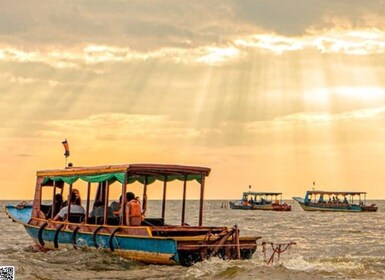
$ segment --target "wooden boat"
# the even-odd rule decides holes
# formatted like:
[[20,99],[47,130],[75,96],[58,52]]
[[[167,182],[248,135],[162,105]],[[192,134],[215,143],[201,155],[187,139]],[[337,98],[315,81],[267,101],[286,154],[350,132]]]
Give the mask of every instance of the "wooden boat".
[[[103,248],[123,257],[146,263],[190,266],[196,262],[215,256],[225,259],[250,259],[256,250],[256,241],[261,237],[240,237],[237,225],[231,228],[224,226],[203,226],[203,210],[205,182],[205,178],[210,172],[210,168],[191,166],[150,164],[126,164],[91,167],[83,167],[79,168],[71,167],[63,169],[37,171],[37,177],[33,205],[6,206],[6,213],[14,221],[21,223],[37,245],[44,249],[78,248],[80,246]],[[147,191],[155,181],[161,181],[163,186],[163,193],[162,210],[159,217],[151,218],[143,218],[139,226],[128,225],[125,218],[126,194],[131,183],[138,182],[143,186],[142,211],[144,216],[147,209]],[[57,193],[68,193],[69,197],[77,183],[85,180],[87,185],[83,182],[83,187],[87,187],[87,198],[85,216],[73,214],[69,211],[63,221],[53,220],[54,215],[46,216],[50,208],[54,208],[54,202],[50,205],[45,205],[42,200],[42,193],[48,190],[52,195],[52,202]],[[165,221],[167,183],[174,180],[182,181],[183,193],[181,220],[180,225],[169,225]],[[198,225],[192,227],[186,223],[186,195],[187,183],[200,184],[200,193]],[[122,198],[119,217],[112,223],[108,217],[109,194],[112,189],[121,190]],[[91,191],[96,191],[95,200],[101,200],[105,206],[104,217],[96,223],[88,214],[91,209]]]
[[305,211],[323,211],[346,212],[376,212],[378,208],[375,204],[366,205],[366,192],[347,192],[325,191],[312,191],[307,191],[304,198],[298,197],[293,197],[294,200],[298,202]]
[[231,209],[244,210],[263,210],[284,211],[291,211],[291,206],[286,204],[287,203],[282,203],[282,193],[274,192],[254,192],[248,191],[250,192],[244,192],[241,200],[234,201],[229,203]]

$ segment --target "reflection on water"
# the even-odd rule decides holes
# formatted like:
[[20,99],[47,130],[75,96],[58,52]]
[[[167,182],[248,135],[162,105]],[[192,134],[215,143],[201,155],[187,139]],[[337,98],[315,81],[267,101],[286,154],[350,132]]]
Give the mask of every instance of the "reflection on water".
[[[295,202],[287,201],[293,206],[292,212],[246,211],[221,208],[223,201],[206,201],[205,206],[205,225],[221,225],[232,226],[237,224],[241,231],[241,236],[262,236],[262,241],[281,242],[293,241],[297,243],[289,252],[282,255],[280,261],[270,265],[265,264],[261,245],[251,260],[243,261],[224,261],[213,259],[197,264],[191,267],[144,265],[118,257],[103,249],[64,250],[44,252],[36,252],[32,241],[25,231],[23,226],[8,219],[4,212],[4,205],[10,202],[0,201],[0,223],[3,229],[0,233],[0,265],[15,265],[17,279],[216,279],[241,279],[246,277],[253,279],[385,279],[385,224],[384,217],[385,201],[375,201],[380,209],[375,213],[338,213],[304,212]],[[180,201],[170,201],[167,205],[166,219],[169,224],[180,224]],[[199,204],[195,201],[188,201],[187,206],[186,221],[192,225],[197,223]],[[161,201],[149,201],[149,216],[153,217],[160,216]]]

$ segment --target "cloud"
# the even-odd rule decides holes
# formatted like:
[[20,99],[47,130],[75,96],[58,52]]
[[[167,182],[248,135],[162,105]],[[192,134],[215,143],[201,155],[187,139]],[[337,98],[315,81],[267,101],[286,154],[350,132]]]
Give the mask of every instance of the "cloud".
[[339,113],[334,114],[330,112],[304,112],[277,117],[272,120],[266,121],[260,121],[248,124],[249,127],[255,127],[261,125],[262,127],[266,127],[266,124],[287,125],[296,123],[313,124],[317,124],[337,122],[344,121],[361,120],[363,121],[371,119],[383,119],[385,116],[385,106],[383,107],[371,108]]
[[308,35],[300,37],[286,37],[273,34],[262,34],[252,35],[248,37],[235,40],[235,45],[241,47],[257,49],[278,54],[282,54],[286,52],[300,51],[306,49],[310,49],[317,50],[322,53],[331,53],[353,55],[359,55],[380,54],[385,53],[385,32],[377,29],[372,29],[368,30],[329,30],[325,32],[312,35]]
[[299,37],[308,34],[310,30],[324,30],[336,28],[355,29],[385,28],[385,14],[382,0],[361,1],[357,0],[341,0],[337,2],[332,0],[293,0],[289,1],[265,0],[260,1],[248,0],[219,0],[190,2],[174,0],[156,1],[136,1],[92,0],[80,1],[68,0],[28,2],[15,0],[11,3],[4,1],[0,2],[0,41],[6,44],[13,45],[30,50],[44,46],[58,48],[69,48],[81,45],[103,45],[107,44],[121,48],[129,47],[137,52],[148,52],[165,48],[196,48],[202,46],[227,44],[236,38],[256,34],[277,34],[284,37]]
[[362,103],[365,102],[369,102],[374,103],[381,102],[385,100],[385,89],[378,87],[362,87],[358,86],[354,87],[344,86],[339,87],[319,88],[313,88],[308,90],[304,93],[303,97],[305,101],[311,103],[326,104],[333,100],[339,99],[351,102],[354,101]]
[[307,33],[309,29],[313,28],[318,30],[327,29],[331,29],[336,27],[359,28],[371,28],[385,25],[385,12],[383,8],[384,4],[382,0],[376,0],[365,2],[358,0],[341,0],[337,1],[331,0],[305,0],[278,1],[274,0],[257,1],[249,0],[243,0],[241,1],[234,1],[234,17],[244,23],[248,23],[252,26],[257,26],[266,31],[279,34],[283,36],[301,36]]
[[187,139],[195,137],[199,134],[198,130],[184,125],[181,122],[170,120],[165,115],[151,115],[129,114],[110,113],[108,114],[102,114],[92,115],[82,119],[60,120],[48,121],[47,126],[48,130],[41,132],[45,135],[52,135],[52,131],[62,134],[74,134],[78,135],[83,134],[91,138],[115,141],[124,139],[124,141],[132,141],[140,143],[142,141],[169,141],[171,138],[173,142],[182,139]]
[[21,157],[30,157],[34,155],[30,154],[19,154],[16,156]]
[[170,63],[220,65],[242,61],[249,56],[251,51],[256,51],[279,55],[289,52],[296,52],[304,50],[311,50],[323,53],[354,55],[372,55],[385,53],[385,31],[376,29],[368,30],[328,30],[323,33],[298,37],[285,37],[274,34],[255,34],[234,40],[226,44],[218,45],[205,45],[192,48],[174,48],[169,47],[147,52],[140,52],[127,48],[105,45],[88,45],[81,48],[76,48],[65,50],[43,50],[27,51],[10,46],[3,46],[0,50],[0,61],[22,63],[42,63],[57,69],[79,69],[97,64],[110,63],[126,63],[151,60],[168,62]]
[[59,137],[63,135],[77,135],[89,140],[123,142],[129,144],[142,146],[146,143],[158,146],[169,146],[177,145],[182,146],[188,143],[194,143],[193,146],[238,146],[249,145],[253,146],[268,139],[265,134],[278,133],[283,132],[282,136],[289,131],[294,131],[308,127],[317,127],[317,125],[330,124],[334,125],[343,122],[351,123],[384,120],[385,114],[385,106],[339,113],[321,112],[302,112],[273,118],[268,120],[252,121],[217,121],[215,127],[201,125],[197,126],[181,120],[172,120],[165,115],[118,114],[114,113],[93,115],[80,119],[48,121],[45,129],[38,134],[42,137]]
[[203,64],[222,64],[240,57],[240,50],[230,46],[204,46],[193,49],[171,48],[165,48],[149,52],[141,52],[133,51],[128,48],[121,48],[113,46],[99,45],[89,45],[80,50],[67,51],[38,51],[30,52],[17,49],[13,47],[3,47],[0,51],[0,61],[22,63],[42,63],[57,69],[79,69],[88,65],[93,65],[103,63],[126,63],[138,61],[157,60],[175,63],[181,63],[186,64],[190,63]]

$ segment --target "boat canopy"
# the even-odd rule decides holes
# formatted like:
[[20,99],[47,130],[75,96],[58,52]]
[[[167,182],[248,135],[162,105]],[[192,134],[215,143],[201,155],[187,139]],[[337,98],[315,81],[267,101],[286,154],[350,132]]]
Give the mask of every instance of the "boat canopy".
[[118,181],[123,184],[125,181],[125,176],[127,173],[127,183],[132,183],[137,182],[150,184],[156,181],[156,180],[169,182],[174,180],[187,181],[195,180],[200,183],[202,183],[202,177],[209,175],[211,169],[203,167],[174,165],[160,164],[128,164],[124,165],[112,165],[92,167],[73,167],[64,169],[48,170],[37,171],[37,177],[44,177],[42,185],[48,185],[53,181],[57,182],[62,181],[70,185],[79,179],[88,182],[103,182],[107,181],[111,182]]
[[349,195],[359,195],[366,194],[366,192],[358,192],[340,191],[307,191],[307,194],[310,195],[344,195],[342,196]]
[[277,192],[243,192],[243,196],[251,195],[258,196],[266,196],[264,195],[268,196],[270,195],[273,196],[280,195],[283,193]]

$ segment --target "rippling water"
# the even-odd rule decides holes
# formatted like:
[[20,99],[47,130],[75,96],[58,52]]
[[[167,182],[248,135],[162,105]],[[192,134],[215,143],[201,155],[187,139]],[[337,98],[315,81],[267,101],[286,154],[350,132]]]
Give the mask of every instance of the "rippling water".
[[[205,209],[204,224],[215,226],[221,225],[232,226],[237,224],[241,231],[241,236],[262,236],[262,241],[279,242],[293,241],[297,243],[289,252],[281,255],[280,261],[267,265],[260,245],[252,259],[245,261],[225,261],[214,259],[196,264],[191,267],[144,265],[121,258],[103,250],[90,249],[37,252],[33,249],[33,243],[22,226],[9,220],[4,213],[4,205],[12,202],[0,201],[0,223],[2,227],[0,234],[0,265],[15,265],[17,279],[242,279],[246,277],[253,279],[385,279],[385,222],[384,217],[385,201],[372,201],[380,207],[377,213],[337,213],[305,212],[294,201],[287,201],[293,206],[291,212],[255,211],[246,211],[221,208],[223,201],[205,201]],[[180,223],[180,201],[170,201],[167,206],[166,223]],[[198,202],[189,200],[186,217],[187,223],[196,224],[198,216]],[[159,216],[161,205],[160,201],[149,201],[149,216]]]

